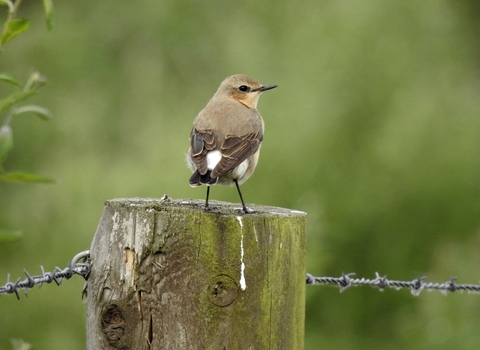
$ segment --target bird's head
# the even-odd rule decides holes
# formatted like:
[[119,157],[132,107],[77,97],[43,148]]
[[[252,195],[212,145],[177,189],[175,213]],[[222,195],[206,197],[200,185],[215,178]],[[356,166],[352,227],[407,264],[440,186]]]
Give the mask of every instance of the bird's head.
[[275,88],[278,85],[263,85],[246,75],[242,74],[238,74],[227,77],[221,84],[216,93],[234,100],[252,109],[256,109],[259,98],[262,92]]

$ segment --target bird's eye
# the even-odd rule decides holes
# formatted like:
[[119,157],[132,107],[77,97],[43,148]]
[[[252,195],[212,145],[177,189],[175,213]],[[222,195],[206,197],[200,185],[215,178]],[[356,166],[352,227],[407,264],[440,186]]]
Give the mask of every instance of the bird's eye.
[[240,91],[245,92],[249,91],[249,87],[245,85],[241,85],[239,88]]

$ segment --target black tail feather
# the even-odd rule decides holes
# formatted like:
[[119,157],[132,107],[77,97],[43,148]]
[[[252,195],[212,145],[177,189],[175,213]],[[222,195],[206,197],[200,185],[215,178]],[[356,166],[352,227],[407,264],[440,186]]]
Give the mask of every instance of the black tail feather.
[[211,175],[211,170],[208,170],[206,174],[202,175],[196,170],[192,175],[189,180],[189,184],[192,186],[209,185],[209,186],[217,184],[218,178],[211,178],[210,173]]

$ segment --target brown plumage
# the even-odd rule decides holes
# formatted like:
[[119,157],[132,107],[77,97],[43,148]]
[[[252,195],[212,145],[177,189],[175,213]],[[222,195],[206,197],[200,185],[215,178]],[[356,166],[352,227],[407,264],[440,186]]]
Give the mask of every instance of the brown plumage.
[[265,91],[276,87],[276,85],[262,85],[246,75],[240,74],[228,77],[223,81],[217,91],[204,109],[197,116],[194,121],[194,126],[190,134],[190,146],[187,156],[187,162],[193,173],[189,181],[191,186],[207,185],[207,196],[205,205],[208,209],[209,188],[215,184],[228,185],[236,184],[245,214],[249,212],[243,200],[239,186],[249,178],[257,165],[261,143],[263,139],[264,127],[263,119],[256,108],[260,94]]

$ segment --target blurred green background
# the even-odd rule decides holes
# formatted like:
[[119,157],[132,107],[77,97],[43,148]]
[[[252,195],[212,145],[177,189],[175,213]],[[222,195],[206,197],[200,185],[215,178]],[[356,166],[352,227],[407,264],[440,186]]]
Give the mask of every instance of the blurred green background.
[[[175,198],[204,198],[205,188],[190,188],[184,157],[192,121],[226,76],[243,72],[266,84],[276,84],[280,87],[264,95],[258,104],[267,128],[257,173],[241,188],[247,202],[302,210],[308,213],[308,271],[318,277],[356,271],[357,276],[373,278],[376,271],[393,279],[410,279],[428,274],[428,281],[444,281],[457,274],[459,283],[476,283],[480,278],[480,45],[480,6],[474,0],[376,1],[369,0],[325,1],[153,1],[56,1],[56,29],[46,32],[41,1],[25,1],[19,14],[32,20],[32,29],[6,45],[0,59],[0,71],[13,73],[25,80],[30,73],[38,69],[50,81],[32,101],[50,109],[55,118],[48,122],[27,116],[13,120],[15,147],[4,165],[9,170],[24,170],[56,178],[54,185],[21,185],[0,183],[0,228],[23,229],[23,240],[0,245],[0,282],[9,272],[15,280],[24,269],[38,275],[40,263],[49,271],[57,265],[63,268],[78,251],[88,249],[107,199],[122,197],[160,197],[166,193]],[[340,294],[337,288],[307,286],[305,349],[478,349],[480,345],[480,296],[462,293],[445,296],[435,292],[412,296],[408,290],[380,292],[368,287],[350,289]],[[59,286],[46,285],[18,301],[13,295],[0,297],[0,349],[10,349],[10,338],[21,338],[35,345],[35,349],[85,349],[85,306],[81,299],[82,279],[77,276]],[[211,199],[239,202],[235,188],[214,187]],[[0,84],[0,97],[11,92],[9,85]]]

